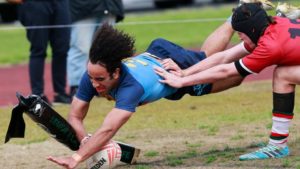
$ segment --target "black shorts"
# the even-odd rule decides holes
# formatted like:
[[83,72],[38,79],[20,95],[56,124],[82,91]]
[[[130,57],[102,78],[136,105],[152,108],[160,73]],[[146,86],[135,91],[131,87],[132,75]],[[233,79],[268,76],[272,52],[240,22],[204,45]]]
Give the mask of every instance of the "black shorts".
[[[185,69],[201,61],[206,58],[206,54],[202,51],[197,52],[195,51],[185,49],[171,42],[161,38],[159,38],[152,41],[152,42],[149,47],[148,46],[147,52],[152,54],[162,59],[171,58],[181,69]],[[164,97],[167,99],[174,100],[178,100],[184,96],[182,95],[189,94],[192,96],[199,96],[210,93],[212,88],[212,84],[200,84],[198,85],[190,86],[181,88],[177,90],[174,94]]]

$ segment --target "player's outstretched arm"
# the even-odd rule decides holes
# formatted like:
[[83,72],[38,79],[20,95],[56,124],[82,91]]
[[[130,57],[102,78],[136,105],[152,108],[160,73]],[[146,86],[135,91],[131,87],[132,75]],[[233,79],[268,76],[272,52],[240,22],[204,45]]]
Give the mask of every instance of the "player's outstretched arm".
[[216,53],[208,57],[202,61],[182,71],[182,72],[184,76],[188,76],[205,70],[217,65],[221,64],[230,63],[239,59],[245,56],[250,53],[245,49],[243,43],[239,43],[241,44],[236,45],[231,48],[228,49],[221,52]]
[[108,141],[112,139],[112,138],[122,125],[126,123],[133,113],[128,111],[122,110],[117,108],[113,108],[106,116],[102,125],[89,139],[84,145],[80,146],[80,149],[74,154],[70,157],[53,157],[51,156],[47,158],[47,159],[67,168],[75,168],[79,163],[84,161],[94,154],[100,151],[101,147],[105,145]]
[[113,108],[107,115],[104,120],[102,125],[91,137],[77,152],[82,158],[83,161],[100,150],[102,146],[106,144],[108,141],[112,139],[112,138],[122,125],[126,123],[133,113],[128,111],[116,108]]
[[176,88],[180,88],[186,86],[191,86],[196,84],[213,83],[217,81],[226,79],[231,77],[240,76],[240,75],[236,69],[234,63],[230,63],[228,64],[222,64],[211,68],[206,70],[189,76],[183,77],[178,77],[170,73],[159,67],[154,67],[156,73],[162,77],[163,79],[159,82],[165,83],[171,86]]

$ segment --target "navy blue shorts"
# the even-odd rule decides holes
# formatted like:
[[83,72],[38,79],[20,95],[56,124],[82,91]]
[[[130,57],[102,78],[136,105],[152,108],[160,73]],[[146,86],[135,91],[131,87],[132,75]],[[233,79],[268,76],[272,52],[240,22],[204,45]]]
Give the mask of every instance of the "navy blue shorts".
[[[171,42],[161,38],[160,38],[153,40],[149,47],[148,46],[147,52],[157,56],[158,57],[163,59],[170,58],[182,69],[185,69],[201,61],[206,58],[206,54],[204,52],[200,51],[198,52],[190,50],[185,49]],[[182,98],[187,93],[193,96],[199,96],[210,93],[212,88],[212,84],[201,84],[197,85],[185,87],[178,89],[178,91],[173,94],[164,98],[168,99],[173,100],[178,100]]]

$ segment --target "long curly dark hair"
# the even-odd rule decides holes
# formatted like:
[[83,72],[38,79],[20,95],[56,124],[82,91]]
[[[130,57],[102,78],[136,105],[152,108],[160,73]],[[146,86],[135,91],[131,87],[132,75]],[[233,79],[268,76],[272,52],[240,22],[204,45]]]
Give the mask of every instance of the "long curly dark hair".
[[96,33],[90,50],[89,59],[92,64],[99,64],[105,67],[110,74],[111,77],[117,68],[121,68],[121,63],[122,59],[123,59],[133,56],[133,55],[135,51],[134,42],[135,44],[135,39],[128,34],[114,28],[110,25],[106,24],[103,24],[101,28]]

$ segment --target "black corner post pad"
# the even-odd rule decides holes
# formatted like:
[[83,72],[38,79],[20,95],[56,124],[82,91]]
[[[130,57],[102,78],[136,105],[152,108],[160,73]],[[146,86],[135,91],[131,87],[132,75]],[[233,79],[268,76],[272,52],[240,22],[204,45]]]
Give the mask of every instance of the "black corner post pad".
[[15,106],[15,107],[12,111],[11,121],[10,122],[5,141],[5,143],[9,141],[10,138],[16,138],[20,137],[24,138],[25,126],[24,120],[22,116],[24,112],[39,126],[43,129],[52,137],[72,150],[78,150],[80,143],[77,138],[74,130],[68,122],[60,115],[54,110],[43,100],[39,96],[35,95],[29,95],[28,97],[24,97],[18,92],[16,95],[19,101],[19,104]]
[[[35,95],[30,95],[27,97],[23,97],[20,93],[16,93],[19,103],[13,108],[12,113],[11,119],[5,139],[5,144],[12,138],[24,138],[25,128],[25,123],[23,117],[24,112],[26,114],[52,137],[59,142],[63,144],[72,150],[75,151],[79,149],[80,143],[76,136],[76,132],[68,122],[53,109],[43,100],[39,96]],[[125,143],[117,142],[120,146],[121,150],[122,150],[121,161],[128,164],[132,164],[136,163],[136,161],[140,153],[140,149],[134,147]]]

